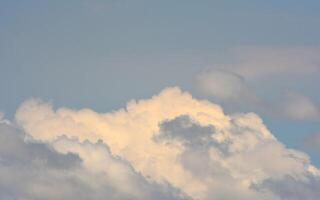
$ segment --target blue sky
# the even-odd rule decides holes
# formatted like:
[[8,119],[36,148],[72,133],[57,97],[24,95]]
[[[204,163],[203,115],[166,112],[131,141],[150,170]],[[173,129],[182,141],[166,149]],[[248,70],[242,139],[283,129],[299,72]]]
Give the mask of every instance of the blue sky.
[[[57,108],[63,106],[78,109],[87,107],[99,112],[106,112],[121,108],[131,99],[147,98],[170,86],[178,86],[200,98],[208,98],[214,101],[215,97],[198,93],[194,83],[195,76],[208,68],[236,69],[243,57],[241,53],[234,53],[234,49],[241,49],[247,47],[256,47],[262,52],[267,48],[283,51],[290,49],[304,49],[301,63],[307,65],[299,65],[258,78],[239,73],[254,92],[262,99],[280,101],[277,97],[285,91],[294,91],[307,97],[317,106],[320,104],[320,80],[319,67],[320,63],[307,62],[309,58],[314,59],[319,52],[320,40],[320,2],[311,0],[303,1],[294,0],[246,1],[214,1],[210,0],[196,1],[171,1],[167,0],[155,1],[140,0],[134,1],[125,0],[59,1],[22,0],[18,1],[0,0],[0,110],[4,112],[8,118],[12,119],[16,110],[23,101],[32,97],[38,97],[47,101],[52,101]],[[230,107],[230,112],[243,111],[251,111],[258,112],[274,135],[282,142],[289,146],[307,151],[312,157],[313,163],[320,167],[319,152],[305,147],[303,142],[307,136],[320,133],[319,119],[290,119],[267,114],[260,110],[247,105],[241,108],[219,100],[220,104]],[[303,72],[312,63],[311,72]],[[245,62],[260,65],[258,58],[257,62]],[[223,68],[231,65],[235,68]],[[297,71],[292,76],[291,71]],[[283,65],[282,61],[276,64]]]
[[[107,196],[113,199],[189,199],[236,199],[308,199],[315,200],[319,197],[320,171],[311,165],[320,166],[320,1],[312,0],[301,1],[295,0],[251,0],[235,1],[221,0],[183,1],[161,0],[55,0],[0,0],[0,199],[97,199]],[[35,175],[40,168],[47,178],[47,183],[35,176],[30,177],[30,168]],[[46,187],[59,191],[57,197],[45,192]],[[132,101],[126,110],[122,110],[131,99],[148,99],[139,103]],[[66,181],[66,170],[72,172],[71,182]],[[311,158],[311,164],[305,155],[290,148],[306,152]],[[30,184],[37,188],[30,191],[24,186]],[[214,104],[207,104],[196,99],[207,99]],[[218,104],[224,108],[225,115],[214,105]],[[113,171],[108,166],[120,167],[120,171]],[[296,177],[302,177],[310,181],[306,184]],[[84,177],[91,177],[84,182],[77,182]],[[8,183],[1,180],[22,180]],[[242,114],[254,111],[258,115]],[[52,177],[51,169],[56,170],[56,175]],[[189,92],[193,98],[180,92]],[[37,193],[38,186],[45,189]],[[272,132],[265,132],[264,125]],[[122,187],[124,179],[128,187]],[[36,164],[43,159],[44,165]],[[28,134],[27,140],[20,139]],[[79,172],[78,165],[84,166]],[[298,192],[291,188],[301,188]],[[274,141],[272,134],[279,140]],[[77,196],[81,190],[82,197]]]

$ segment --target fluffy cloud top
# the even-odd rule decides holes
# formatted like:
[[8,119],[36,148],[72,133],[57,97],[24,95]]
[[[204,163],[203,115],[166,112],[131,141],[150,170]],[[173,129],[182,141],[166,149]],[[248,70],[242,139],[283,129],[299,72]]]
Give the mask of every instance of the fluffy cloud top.
[[[254,199],[279,200],[304,198],[314,200],[319,196],[320,182],[319,170],[312,166],[307,155],[301,152],[287,148],[282,144],[271,134],[257,115],[252,113],[225,115],[219,106],[207,101],[194,99],[190,94],[181,91],[177,88],[168,88],[150,99],[129,102],[126,109],[104,114],[100,114],[88,109],[76,110],[61,108],[54,110],[51,105],[37,100],[31,100],[24,103],[16,113],[16,121],[27,133],[38,140],[49,143],[56,151],[65,155],[69,152],[76,154],[82,159],[83,166],[87,171],[96,173],[101,171],[104,175],[99,177],[100,182],[105,179],[122,194],[140,195],[144,190],[147,194],[145,199],[154,199],[164,192],[170,193],[166,196],[159,199],[184,198],[182,194],[173,189],[168,184],[180,190],[191,198],[207,200],[212,199],[243,199],[247,200]],[[95,182],[94,186],[101,188],[99,182],[94,181],[95,177],[88,174],[87,178]],[[148,180],[157,182],[158,190],[148,184]],[[109,146],[110,150],[106,149],[105,144]],[[119,162],[114,156],[121,158]],[[140,178],[134,171],[141,174]]]
[[57,139],[51,145],[38,142],[34,140],[19,129],[8,123],[0,122],[0,199],[7,200],[43,200],[71,199],[84,200],[90,199],[97,200],[107,199],[116,200],[123,199],[128,200],[139,199],[168,199],[172,200],[179,199],[186,199],[180,192],[169,185],[159,185],[146,179],[134,170],[130,164],[112,155],[106,145],[101,142],[93,143],[86,141],[82,143],[75,139],[70,139],[65,136]]

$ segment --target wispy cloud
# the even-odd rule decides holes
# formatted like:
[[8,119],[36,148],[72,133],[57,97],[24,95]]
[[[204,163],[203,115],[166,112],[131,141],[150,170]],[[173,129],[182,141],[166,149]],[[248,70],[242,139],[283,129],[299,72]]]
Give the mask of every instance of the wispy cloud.
[[320,120],[320,106],[311,99],[308,97],[298,93],[290,91],[286,92],[274,103],[276,107],[274,108],[278,111],[278,115],[279,114],[294,120]]
[[315,151],[313,152],[319,153],[320,151],[320,133],[313,133],[315,134],[311,134],[304,138],[303,143],[302,141],[303,146],[306,150]]
[[241,75],[247,79],[263,79],[274,76],[303,76],[314,73],[320,73],[320,49],[311,47],[266,47],[252,46],[250,47],[238,47],[233,50],[233,64],[223,64],[219,67],[227,69]]
[[292,90],[288,88],[284,90],[279,89],[281,94],[276,94],[280,92],[269,92],[266,96],[256,91],[258,87],[260,91],[264,85],[271,85],[275,87],[280,87],[282,82],[299,80],[300,82],[306,81],[306,74],[310,77],[320,75],[320,60],[319,58],[320,50],[315,48],[274,48],[252,47],[250,48],[240,48],[236,50],[235,56],[230,58],[235,63],[229,64],[223,64],[204,70],[195,76],[195,81],[196,89],[204,96],[233,108],[233,112],[242,109],[257,112],[264,115],[266,114],[278,118],[280,117],[292,120],[320,120],[320,105],[308,96],[295,90],[293,86]]

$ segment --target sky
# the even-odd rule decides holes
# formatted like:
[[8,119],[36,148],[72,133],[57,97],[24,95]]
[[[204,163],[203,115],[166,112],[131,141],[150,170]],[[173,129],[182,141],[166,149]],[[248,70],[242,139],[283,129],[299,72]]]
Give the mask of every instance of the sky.
[[262,199],[275,200],[298,199],[315,200],[320,194],[320,27],[320,2],[315,0],[272,0],[268,1],[256,0],[233,1],[221,0],[184,1],[124,0],[83,0],[57,1],[39,0],[19,1],[0,0],[0,198],[5,199],[119,199],[234,199]]

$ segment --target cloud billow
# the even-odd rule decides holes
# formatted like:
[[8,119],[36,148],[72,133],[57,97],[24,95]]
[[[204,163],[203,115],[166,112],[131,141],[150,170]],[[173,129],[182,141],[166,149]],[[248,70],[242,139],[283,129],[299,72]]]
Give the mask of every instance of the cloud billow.
[[[21,130],[15,127],[11,124],[4,123],[0,123],[0,199],[8,200],[15,199],[20,200],[25,199],[29,200],[47,199],[45,200],[68,199],[86,200],[89,199],[97,200],[101,199],[125,199],[129,200],[138,199],[186,199],[176,189],[172,188],[168,185],[162,186],[149,182],[142,176],[134,171],[131,165],[112,156],[107,147],[101,143],[94,144],[89,142],[81,143],[74,139],[69,139],[66,137],[62,137],[55,141],[55,145],[59,145],[61,150],[63,148],[69,150],[64,153],[56,151],[51,145],[38,142],[29,137]],[[99,167],[106,167],[108,171],[97,169],[91,166],[87,166],[88,162],[92,164],[98,164],[93,161],[100,160],[104,165]],[[89,160],[84,154],[91,154],[97,158]]]
[[[225,200],[231,199],[250,200],[287,200],[294,196],[308,200],[316,200],[320,186],[320,171],[311,164],[307,155],[299,151],[287,148],[270,133],[259,116],[253,113],[242,113],[226,115],[219,106],[208,101],[194,99],[189,93],[183,92],[178,88],[168,88],[149,99],[129,102],[126,108],[114,112],[101,114],[88,109],[76,110],[65,108],[53,109],[52,105],[35,99],[30,100],[21,105],[16,114],[16,123],[34,140],[42,142],[39,148],[48,149],[39,157],[47,161],[40,173],[33,161],[21,167],[19,163],[23,158],[17,156],[17,166],[31,170],[36,176],[24,178],[21,184],[2,182],[2,189],[6,195],[19,194],[16,198],[43,199],[80,199],[72,195],[84,193],[82,199],[178,199]],[[4,180],[16,180],[15,167],[9,167],[10,172]],[[42,177],[41,184],[37,184],[30,190],[22,183],[38,183],[36,177]],[[20,139],[20,146],[28,145],[25,140]],[[20,155],[18,146],[11,150]],[[35,154],[31,154],[29,160],[35,160]],[[40,193],[45,196],[31,196]],[[10,154],[6,158],[15,157]],[[60,193],[52,193],[55,189]],[[11,152],[6,149],[1,152]],[[50,166],[55,170],[53,174]],[[58,187],[63,185],[63,190]]]

